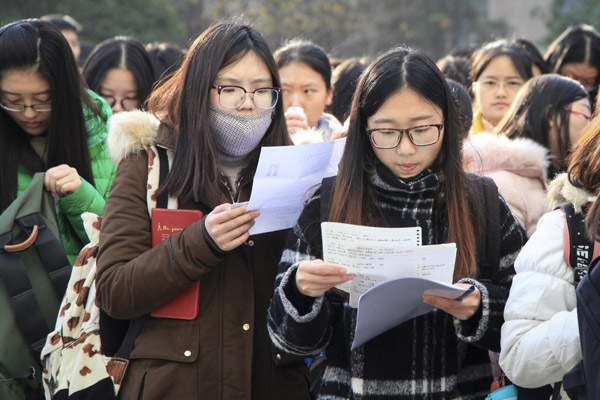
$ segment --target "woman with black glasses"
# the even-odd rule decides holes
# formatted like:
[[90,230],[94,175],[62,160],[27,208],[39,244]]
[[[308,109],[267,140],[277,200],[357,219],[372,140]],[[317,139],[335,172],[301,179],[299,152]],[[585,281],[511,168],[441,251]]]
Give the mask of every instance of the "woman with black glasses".
[[[272,350],[266,327],[266,313],[286,232],[280,231],[251,236],[248,232],[259,212],[231,205],[248,200],[261,146],[290,145],[280,98],[280,84],[275,61],[263,36],[248,25],[228,21],[213,25],[194,41],[179,70],[152,94],[149,100],[149,113],[138,111],[120,113],[112,119],[110,133],[111,153],[119,156],[120,162],[101,228],[97,276],[98,301],[107,314],[118,319],[143,318],[120,394],[121,398],[174,399],[309,399],[307,379],[308,371],[303,359]],[[205,217],[153,247],[147,195],[154,198],[168,195],[171,208],[200,210]],[[199,314],[189,320],[164,318],[148,315],[196,282],[200,280]],[[163,148],[171,165],[163,184],[148,186],[148,175],[154,172]]]
[[111,107],[113,114],[125,111],[145,108],[144,104],[151,92],[156,79],[154,70],[150,56],[141,43],[132,37],[116,37],[104,41],[97,46],[87,59],[82,71],[89,88],[104,98]]
[[[460,117],[444,77],[431,60],[419,52],[399,47],[379,57],[362,73],[352,106],[347,139],[338,174],[334,184],[322,186],[309,200],[288,239],[279,267],[275,290],[269,310],[268,327],[271,339],[277,347],[292,354],[311,357],[326,351],[327,363],[316,399],[438,399],[483,398],[489,391],[492,378],[488,350],[499,350],[502,313],[514,271],[513,261],[526,239],[526,233],[493,188],[486,197],[497,206],[491,218],[498,221],[497,259],[479,251],[486,240],[486,218],[494,209],[481,199],[479,178],[464,173],[460,163]],[[422,300],[436,309],[397,326],[351,350],[358,311],[334,287],[355,278],[342,266],[329,264],[322,261],[321,221],[380,227],[421,227],[422,245],[456,242],[457,252],[453,281],[457,286],[476,288],[461,301],[428,295]],[[403,312],[406,304],[396,304],[398,311]],[[325,207],[320,203],[329,199]],[[329,208],[328,216],[322,212]]]
[[9,24],[0,30],[0,171],[0,211],[4,210],[19,195],[25,190],[35,172],[46,172],[44,185],[57,199],[58,218],[63,245],[72,264],[75,260],[78,252],[88,241],[80,216],[82,212],[89,211],[101,215],[115,172],[115,167],[109,158],[105,142],[107,134],[107,121],[112,113],[106,102],[82,85],[77,65],[67,42],[57,28],[49,22],[32,19]]
[[[70,264],[74,264],[80,249],[89,241],[80,215],[87,210],[101,216],[116,169],[109,158],[105,141],[107,134],[107,121],[112,113],[107,103],[82,85],[78,67],[68,43],[58,28],[49,22],[32,19],[10,23],[0,29],[0,214],[30,186],[34,173],[45,172],[44,186],[54,197],[61,242]],[[0,308],[2,313],[0,329],[0,398],[8,400],[30,398],[27,392],[36,389],[36,370],[39,378],[39,351],[42,345],[28,341],[26,327],[41,325],[31,316],[32,325],[13,323],[19,316],[12,316],[8,293],[17,287],[28,287],[29,283],[18,275],[15,266],[0,262],[2,281],[13,285],[0,284]],[[37,264],[27,262],[26,266],[32,287],[45,315],[57,315],[62,293],[57,293],[54,305],[48,292],[44,292],[44,271],[36,271]],[[39,333],[44,335],[55,325],[47,318],[48,331]],[[14,296],[12,303],[21,301],[27,296]]]

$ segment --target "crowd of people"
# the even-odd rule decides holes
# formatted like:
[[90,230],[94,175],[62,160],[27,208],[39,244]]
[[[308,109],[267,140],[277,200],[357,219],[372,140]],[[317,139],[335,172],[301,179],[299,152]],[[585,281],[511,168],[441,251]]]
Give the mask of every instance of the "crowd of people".
[[[25,191],[36,172],[45,172],[44,187],[54,198],[62,245],[71,265],[89,240],[80,215],[86,211],[102,216],[95,280],[97,306],[113,321],[142,320],[118,396],[127,399],[485,399],[494,380],[515,383],[520,399],[569,399],[558,382],[582,357],[576,307],[577,280],[565,250],[565,212],[561,207],[568,204],[590,221],[588,238],[593,242],[599,217],[600,161],[600,118],[596,114],[600,76],[600,34],[589,25],[571,26],[550,45],[544,55],[527,39],[501,40],[455,51],[435,62],[424,52],[406,47],[393,48],[374,59],[335,59],[315,42],[293,39],[272,52],[264,36],[249,23],[235,19],[214,23],[184,50],[167,43],[145,45],[131,37],[115,37],[83,50],[77,37],[82,28],[72,17],[55,14],[9,23],[0,30],[0,213]],[[321,221],[386,228],[421,227],[423,245],[456,243],[454,285],[474,289],[461,301],[427,294],[422,300],[434,310],[397,326],[351,350],[358,313],[338,286],[356,278],[345,267],[324,262]],[[323,181],[306,203],[294,227],[258,235],[248,233],[261,211],[237,205],[249,200],[261,148],[321,142],[346,138],[337,176]],[[200,210],[203,218],[153,247],[149,198],[169,197],[169,208]],[[0,368],[0,397],[10,399],[53,398],[53,382],[40,382],[37,363],[30,371],[6,372]],[[201,282],[197,317],[191,319],[155,318],[149,314],[197,281]],[[158,151],[166,153],[167,175],[157,188],[148,183]],[[0,341],[0,366],[8,353]],[[490,223],[497,224],[498,236],[491,235]],[[0,302],[9,302],[2,288]]]

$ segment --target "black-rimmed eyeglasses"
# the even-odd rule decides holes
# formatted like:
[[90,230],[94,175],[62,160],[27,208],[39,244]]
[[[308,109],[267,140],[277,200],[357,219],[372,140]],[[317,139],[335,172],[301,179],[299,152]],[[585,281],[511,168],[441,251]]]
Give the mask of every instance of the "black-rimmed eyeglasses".
[[258,109],[268,110],[274,108],[277,103],[281,89],[280,88],[270,87],[258,88],[253,91],[249,91],[240,86],[228,85],[219,86],[213,85],[212,88],[218,90],[219,99],[219,103],[222,107],[232,109],[240,107],[245,101],[247,94],[251,93],[253,102]]
[[386,128],[368,129],[367,132],[374,147],[381,149],[391,149],[396,147],[400,144],[403,134],[406,133],[413,144],[417,146],[427,146],[435,144],[439,139],[442,130],[444,126],[443,124],[430,124],[404,129]]
[[[140,106],[140,102],[137,98],[131,97],[125,97],[118,100],[123,110],[130,111],[135,109]],[[117,103],[117,98],[110,95],[106,95],[102,94],[101,96],[105,99],[112,109]]]

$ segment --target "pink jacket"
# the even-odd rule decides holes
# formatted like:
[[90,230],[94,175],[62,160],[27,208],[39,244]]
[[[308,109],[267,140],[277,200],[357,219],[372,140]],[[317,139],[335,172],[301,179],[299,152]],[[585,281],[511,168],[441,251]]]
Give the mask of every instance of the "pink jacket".
[[550,163],[548,156],[548,150],[543,146],[529,139],[510,139],[504,136],[498,136],[488,133],[482,133],[477,135],[470,135],[465,141],[463,147],[463,166],[466,171],[492,178],[498,187],[499,193],[503,196],[515,216],[531,236],[535,230],[538,220],[542,215],[550,210],[546,200],[547,171]]

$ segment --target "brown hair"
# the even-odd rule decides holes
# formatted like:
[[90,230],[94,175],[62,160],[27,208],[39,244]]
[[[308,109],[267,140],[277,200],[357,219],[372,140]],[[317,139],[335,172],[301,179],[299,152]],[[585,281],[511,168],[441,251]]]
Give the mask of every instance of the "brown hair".
[[[203,201],[210,206],[216,205],[221,197],[220,178],[220,167],[216,156],[219,152],[209,126],[210,92],[219,71],[236,62],[248,53],[252,51],[262,58],[270,71],[274,87],[280,87],[279,77],[273,56],[263,36],[249,25],[230,20],[213,24],[194,41],[179,70],[156,89],[148,100],[148,109],[177,133],[177,140],[173,163],[166,181],[157,192],[157,196],[166,192],[178,198],[192,198],[196,201]],[[264,137],[256,148],[247,156],[247,165],[242,174],[246,177],[253,177],[261,146],[275,146],[291,144],[285,124],[282,102],[278,101],[274,109],[273,120]]]
[[[577,144],[571,156],[568,171],[568,177],[570,182],[577,187],[583,188],[597,196],[600,195],[600,114],[597,113],[589,124],[584,128],[581,138]],[[590,239],[595,239],[597,235],[597,228],[600,221],[600,202],[596,200],[586,216],[586,223],[588,234]]]
[[422,53],[404,48],[399,48],[390,51],[381,56],[368,67],[361,77],[352,105],[347,139],[332,199],[330,221],[372,226],[381,223],[381,212],[374,203],[372,189],[368,182],[368,176],[375,167],[377,160],[366,133],[367,119],[374,114],[388,97],[401,90],[409,88],[441,108],[444,116],[444,134],[442,147],[434,165],[443,175],[442,186],[435,204],[438,209],[446,208],[449,240],[457,244],[457,260],[454,276],[455,280],[466,277],[475,277],[477,273],[475,226],[482,226],[473,221],[468,204],[464,174],[461,164],[460,149],[460,127],[459,116],[453,99],[444,77],[432,61]]

